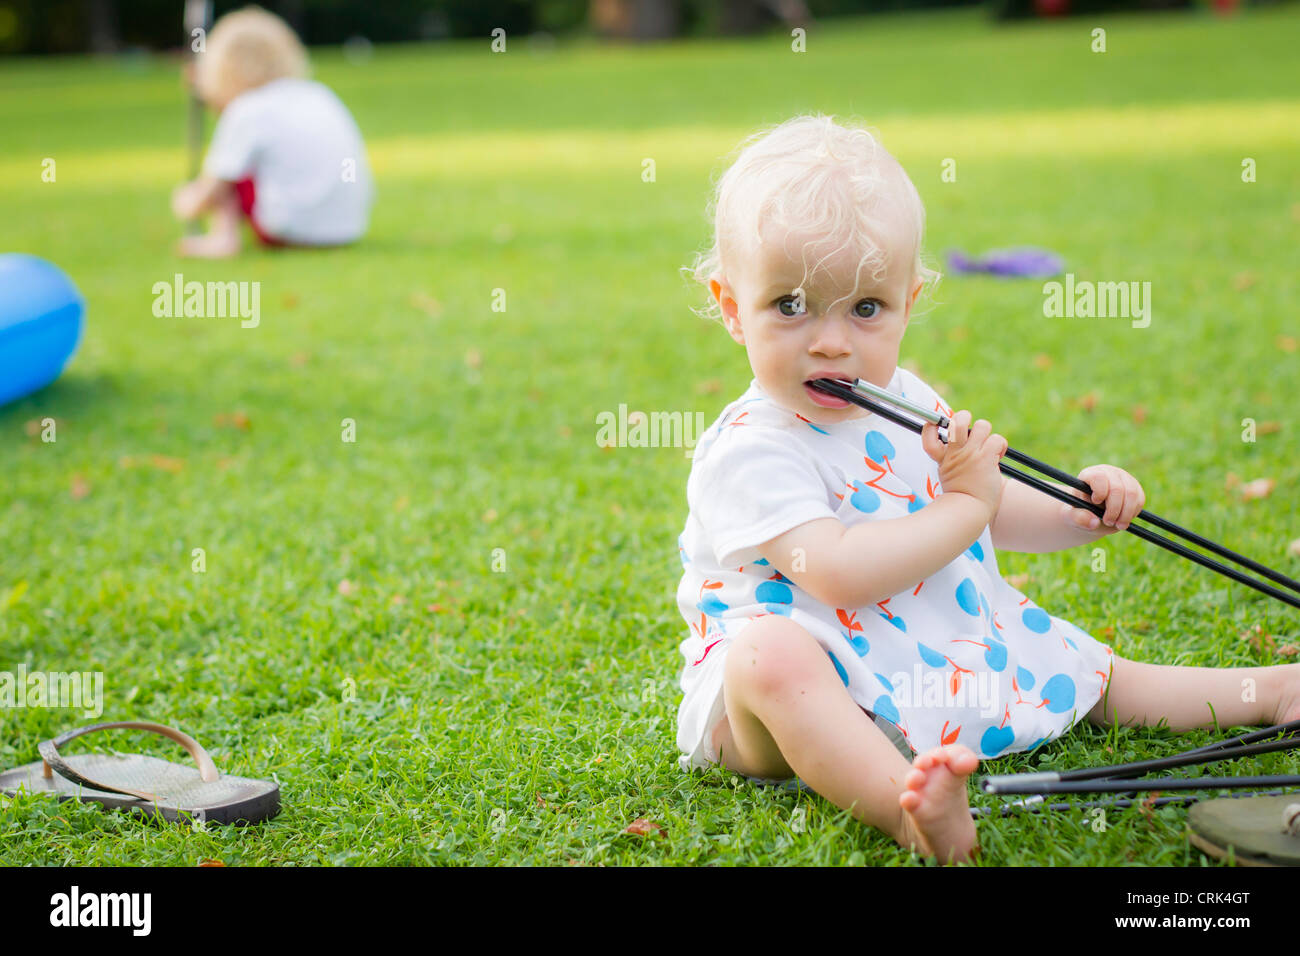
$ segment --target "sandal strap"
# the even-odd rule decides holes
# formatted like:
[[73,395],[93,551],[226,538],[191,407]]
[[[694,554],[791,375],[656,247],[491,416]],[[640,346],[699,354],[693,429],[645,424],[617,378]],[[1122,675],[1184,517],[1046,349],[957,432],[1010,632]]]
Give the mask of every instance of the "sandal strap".
[[44,762],[43,773],[44,778],[51,778],[54,770],[73,783],[99,790],[133,796],[156,803],[160,800],[156,794],[134,789],[113,786],[91,780],[79,773],[62,758],[58,751],[59,747],[76,738],[93,732],[111,729],[133,729],[154,732],[181,744],[196,762],[202,782],[215,782],[220,775],[209,755],[194,739],[180,731],[157,723],[137,721],[103,723],[79,728],[38,744],[38,750]]

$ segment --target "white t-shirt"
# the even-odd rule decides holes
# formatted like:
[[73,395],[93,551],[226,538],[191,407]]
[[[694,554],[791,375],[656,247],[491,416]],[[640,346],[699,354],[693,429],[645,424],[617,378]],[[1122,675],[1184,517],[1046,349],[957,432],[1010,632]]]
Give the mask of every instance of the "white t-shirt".
[[[875,414],[830,425],[817,425],[778,404],[756,382],[728,407],[696,446],[687,491],[690,512],[678,546],[683,569],[676,600],[689,631],[680,644],[683,699],[678,715],[678,741],[684,766],[704,767],[716,761],[709,734],[726,709],[722,692],[723,660],[737,634],[758,617],[777,613],[799,624],[822,645],[851,696],[862,708],[894,724],[915,750],[961,742],[982,758],[1030,749],[1065,732],[1097,702],[1108,680],[1111,650],[1067,620],[1051,615],[1001,577],[987,526],[950,564],[869,607],[835,608],[823,605],[774,568],[760,553],[757,546],[808,521],[832,517],[846,525],[908,517],[942,495],[937,464],[923,449],[920,436]],[[899,367],[887,390],[950,416],[951,408],[919,377]]]
[[220,115],[204,165],[204,173],[231,183],[251,177],[255,192],[253,215],[261,229],[277,239],[305,244],[334,244],[350,242],[362,237],[367,227],[374,188],[361,134],[349,111],[331,90],[320,83],[303,79],[281,78],[237,96]]

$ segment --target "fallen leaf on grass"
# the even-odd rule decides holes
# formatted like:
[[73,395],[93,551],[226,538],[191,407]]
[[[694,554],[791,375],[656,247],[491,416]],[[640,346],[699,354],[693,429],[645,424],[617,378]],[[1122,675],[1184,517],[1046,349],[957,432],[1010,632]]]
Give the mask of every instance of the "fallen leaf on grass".
[[1276,338],[1275,343],[1279,349],[1285,352],[1291,353],[1295,352],[1300,344],[1296,338],[1288,335],[1280,335]]
[[483,360],[481,352],[477,349],[469,349],[465,356],[465,361],[468,367],[472,369],[477,369],[481,368]]
[[39,436],[46,426],[47,420],[51,422],[56,430],[64,424],[63,420],[46,416],[42,418],[35,418],[27,420],[24,424],[24,431],[27,436],[34,438]]
[[1254,272],[1244,271],[1235,275],[1233,279],[1233,285],[1235,290],[1239,292],[1248,290],[1257,282],[1257,276]]
[[1006,581],[1016,589],[1021,590],[1033,580],[1032,575],[1027,574],[1018,574],[1007,576]]
[[1276,649],[1276,642],[1273,635],[1264,633],[1260,624],[1241,633],[1239,638],[1248,640],[1249,644],[1259,653],[1273,653]]
[[722,384],[720,380],[715,378],[698,383],[695,390],[697,394],[716,394],[721,390]]
[[623,832],[627,834],[648,836],[653,835],[666,835],[666,830],[661,825],[645,818],[638,818],[631,823]]
[[443,311],[443,306],[437,299],[423,292],[416,292],[411,295],[410,300],[410,304],[417,309],[423,312],[428,316],[432,318],[436,318],[440,317]]
[[215,415],[213,421],[215,426],[220,427],[230,427],[245,431],[249,430],[250,424],[250,420],[248,415],[241,411],[231,413],[219,413]]
[[1297,538],[1289,544],[1287,552],[1289,556],[1300,557],[1300,538]]
[[1256,426],[1256,435],[1262,435],[1272,434],[1281,430],[1282,424],[1278,421],[1271,421],[1259,422]]
[[1033,363],[1037,369],[1044,370],[1050,369],[1054,365],[1052,358],[1048,355],[1040,353],[1033,358]]
[[1285,657],[1293,657],[1300,653],[1300,646],[1289,644],[1277,649],[1277,655]]
[[146,458],[131,456],[124,456],[119,459],[119,466],[128,469],[147,464],[153,468],[175,474],[180,472],[185,466],[185,460],[178,458],[157,454],[152,454]]
[[197,865],[200,867],[226,867],[225,863],[219,860],[211,859],[204,859]]
[[1139,425],[1144,424],[1147,417],[1147,408],[1143,405],[1139,404],[1131,409],[1131,416],[1134,422]]
[[357,592],[357,586],[348,579],[341,579],[337,587],[338,593],[344,596],[350,596]]
[[1090,392],[1073,400],[1072,404],[1083,409],[1085,411],[1091,413],[1095,409],[1098,400],[1095,392]]
[[1249,482],[1241,488],[1242,501],[1248,501],[1268,497],[1275,486],[1276,482],[1271,478],[1262,478]]
[[71,497],[75,500],[82,500],[90,493],[90,486],[83,476],[79,475],[74,475],[71,484]]
[[302,351],[293,353],[289,357],[289,361],[292,366],[296,368],[302,368],[308,363],[311,357],[309,352]]

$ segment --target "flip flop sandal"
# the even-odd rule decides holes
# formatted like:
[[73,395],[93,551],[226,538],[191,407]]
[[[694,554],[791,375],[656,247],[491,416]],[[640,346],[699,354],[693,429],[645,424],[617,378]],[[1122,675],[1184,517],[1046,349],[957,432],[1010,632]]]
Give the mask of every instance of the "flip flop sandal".
[[[256,824],[274,816],[280,810],[279,786],[272,782],[220,774],[204,749],[192,738],[177,730],[153,722],[108,722],[76,729],[38,745],[42,760],[0,774],[0,791],[12,797],[20,790],[50,794],[60,800],[75,799],[152,816],[159,814],[168,821],[196,819],[218,823]],[[133,754],[103,754],[61,755],[58,749],[73,739],[93,732],[118,728],[150,731],[167,737],[184,746],[197,765],[196,769],[148,756]]]
[[1300,866],[1300,827],[1295,824],[1289,830],[1283,814],[1289,806],[1300,803],[1300,792],[1279,795],[1241,798],[1221,798],[1197,803],[1192,806],[1188,815],[1189,838],[1194,845],[1209,855],[1219,859],[1226,858],[1230,847],[1237,864],[1249,866]]

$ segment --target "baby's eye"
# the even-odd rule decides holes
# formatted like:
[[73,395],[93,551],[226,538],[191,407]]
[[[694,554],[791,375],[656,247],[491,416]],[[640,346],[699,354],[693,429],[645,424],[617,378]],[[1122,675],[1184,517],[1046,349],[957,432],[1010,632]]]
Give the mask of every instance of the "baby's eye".
[[858,317],[867,318],[875,317],[879,313],[883,307],[883,303],[878,300],[872,299],[866,299],[859,302],[855,307],[855,313]]
[[[801,313],[803,304],[797,296],[782,296],[774,303],[782,315],[789,317],[793,317]],[[786,306],[788,302],[791,311],[787,311]]]

